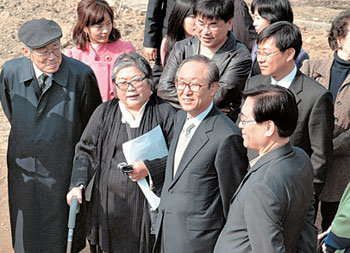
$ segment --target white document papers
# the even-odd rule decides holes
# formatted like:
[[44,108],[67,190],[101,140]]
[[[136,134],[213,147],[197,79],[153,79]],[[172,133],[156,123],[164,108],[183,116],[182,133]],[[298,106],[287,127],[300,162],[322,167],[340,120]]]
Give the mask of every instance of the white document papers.
[[[127,142],[123,143],[122,148],[123,148],[123,152],[128,164],[132,164],[132,162],[136,161],[151,160],[164,157],[168,155],[168,151],[164,136],[161,129],[159,125],[147,133]],[[144,194],[150,205],[152,210],[156,210],[160,202],[160,198],[155,195],[150,188],[146,179],[141,179],[143,180],[136,181]]]

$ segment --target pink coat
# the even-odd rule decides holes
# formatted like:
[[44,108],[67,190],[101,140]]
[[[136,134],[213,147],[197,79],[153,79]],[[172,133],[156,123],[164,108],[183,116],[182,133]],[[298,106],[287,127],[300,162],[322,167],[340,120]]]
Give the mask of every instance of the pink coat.
[[112,93],[113,89],[113,84],[111,79],[113,67],[115,61],[120,54],[125,53],[131,53],[136,51],[132,43],[129,41],[125,42],[119,40],[114,42],[101,45],[96,52],[89,43],[88,51],[83,51],[76,47],[66,50],[65,53],[68,56],[81,61],[86,64],[92,68],[96,76],[98,83],[101,95],[103,102],[107,101],[115,97]]

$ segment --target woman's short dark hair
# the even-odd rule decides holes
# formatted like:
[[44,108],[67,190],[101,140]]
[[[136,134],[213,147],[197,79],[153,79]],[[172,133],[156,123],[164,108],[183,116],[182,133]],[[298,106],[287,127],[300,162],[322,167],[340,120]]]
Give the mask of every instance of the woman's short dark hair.
[[73,40],[76,45],[83,51],[87,50],[87,43],[89,40],[88,35],[84,32],[84,28],[93,25],[98,24],[104,21],[104,15],[107,14],[110,16],[112,24],[112,30],[109,36],[109,42],[113,42],[118,40],[121,36],[119,31],[115,28],[113,26],[114,13],[112,8],[108,4],[105,0],[81,0],[78,5],[77,9],[78,21],[73,30]]
[[256,8],[260,16],[268,20],[270,24],[272,24],[279,21],[287,21],[291,23],[293,23],[294,16],[293,13],[289,0],[253,0],[251,4],[251,11],[253,14]]
[[245,98],[250,97],[254,99],[254,106],[253,110],[254,116],[254,120],[258,123],[260,123],[271,120],[277,127],[279,136],[283,138],[291,136],[296,128],[298,116],[298,110],[294,94],[288,89],[279,86],[271,85],[261,85],[253,89],[243,92],[243,97]]
[[282,52],[290,48],[292,48],[295,50],[294,59],[295,60],[299,54],[302,47],[302,36],[300,31],[296,25],[286,21],[280,21],[270,25],[261,31],[258,35],[257,40],[258,45],[265,40],[274,37],[275,39],[276,47]]
[[176,73],[176,79],[177,81],[178,74],[183,65],[188,62],[198,62],[203,63],[207,66],[207,70],[205,78],[208,83],[208,87],[212,86],[210,85],[212,84],[219,81],[220,80],[219,71],[219,70],[215,62],[214,62],[207,57],[202,55],[195,55],[185,59],[179,66]]
[[338,37],[345,38],[349,31],[350,19],[350,10],[347,10],[342,12],[333,20],[331,28],[328,37],[328,41],[330,48],[334,51],[338,49],[339,47],[337,39]]
[[195,16],[199,14],[209,19],[223,20],[224,22],[228,22],[229,20],[233,18],[234,12],[234,0],[198,0],[195,5],[194,12]]
[[131,53],[127,54],[121,54],[115,61],[112,73],[112,80],[114,84],[115,82],[116,76],[118,72],[122,69],[126,67],[134,66],[138,68],[141,72],[143,72],[146,78],[147,78],[148,83],[152,88],[153,86],[153,82],[152,80],[153,76],[152,69],[147,59],[137,53]]
[[187,16],[194,15],[194,5],[196,1],[197,0],[176,0],[175,4],[169,17],[167,33],[167,38],[165,46],[165,51],[164,64],[163,62],[164,66],[166,62],[171,50],[176,42],[185,39],[185,31],[183,27],[184,20]]

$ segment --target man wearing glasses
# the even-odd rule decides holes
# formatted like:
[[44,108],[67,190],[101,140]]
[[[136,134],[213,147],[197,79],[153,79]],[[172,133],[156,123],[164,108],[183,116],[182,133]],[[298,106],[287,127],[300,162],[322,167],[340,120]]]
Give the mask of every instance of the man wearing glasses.
[[229,116],[232,120],[236,120],[241,99],[240,92],[244,89],[244,85],[249,73],[251,65],[251,59],[249,51],[243,44],[236,40],[235,36],[231,33],[234,4],[233,1],[219,0],[215,1],[209,0],[199,0],[195,6],[194,12],[196,16],[196,29],[197,35],[187,39],[177,42],[169,55],[166,65],[156,88],[159,96],[170,103],[175,107],[181,109],[177,95],[175,84],[175,75],[178,67],[184,59],[194,55],[204,55],[216,63],[219,69],[219,75],[218,88],[214,98],[214,103],[218,108]]
[[[332,96],[322,85],[300,72],[295,65],[295,60],[302,46],[302,37],[300,31],[295,25],[285,21],[281,21],[272,24],[264,29],[260,32],[257,39],[258,47],[257,58],[261,71],[262,75],[255,76],[247,81],[246,90],[252,89],[261,84],[282,86],[291,90],[296,98],[299,112],[297,128],[290,138],[291,145],[302,148],[310,157],[314,170],[315,209],[317,210],[317,205],[318,197],[321,192],[324,185],[328,169],[331,168],[333,147],[332,136],[334,125]],[[249,152],[250,159],[252,157]]]
[[[62,55],[60,40],[62,36],[61,28],[53,21],[42,19],[34,19],[23,24],[18,32],[19,39],[23,44],[24,57],[11,60],[3,64],[0,79],[0,97],[3,110],[11,125],[7,154],[9,199],[12,239],[15,252],[64,252],[66,243],[68,206],[65,202],[65,196],[69,187],[75,145],[78,141],[93,111],[102,102],[94,73],[89,67],[82,63]],[[85,244],[84,235],[81,231],[73,238],[77,239],[73,245],[75,252]]]
[[315,252],[317,229],[313,225],[313,219],[312,214],[314,210],[312,205],[313,195],[313,169],[308,156],[302,149],[290,146],[290,137],[297,126],[298,110],[295,98],[291,91],[283,87],[267,85],[262,85],[244,93],[245,101],[242,108],[239,126],[242,131],[245,147],[257,151],[259,155],[255,160],[250,162],[251,167],[232,198],[227,221],[216,243],[214,253],[236,252],[238,253],[259,252]]
[[176,114],[174,125],[174,136],[169,151],[164,185],[162,191],[156,226],[156,252],[212,252],[218,236],[226,221],[230,200],[246,172],[247,168],[246,150],[243,146],[243,140],[236,125],[213,104],[213,98],[217,90],[219,78],[219,70],[214,62],[203,56],[196,55],[188,58],[180,65],[176,75],[176,91],[183,110]]

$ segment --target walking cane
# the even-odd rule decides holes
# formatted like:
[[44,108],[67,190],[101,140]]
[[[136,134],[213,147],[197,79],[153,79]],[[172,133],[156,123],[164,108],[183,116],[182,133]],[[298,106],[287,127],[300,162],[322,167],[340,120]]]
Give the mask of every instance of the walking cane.
[[75,197],[74,197],[71,202],[69,214],[68,227],[69,228],[68,233],[67,245],[67,249],[66,253],[71,253],[72,248],[73,234],[75,226],[76,220],[76,214],[79,213],[79,203],[77,198]]

